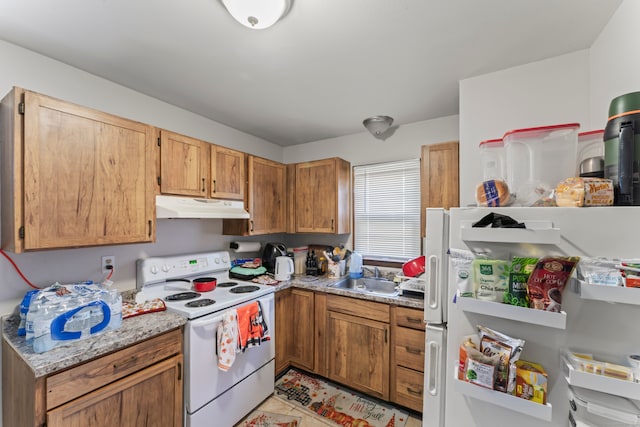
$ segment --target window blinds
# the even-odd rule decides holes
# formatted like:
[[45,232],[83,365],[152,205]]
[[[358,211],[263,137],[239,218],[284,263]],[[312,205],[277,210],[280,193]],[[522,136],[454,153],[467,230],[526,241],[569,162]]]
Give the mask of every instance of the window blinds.
[[375,258],[383,258],[402,262],[420,256],[420,159],[407,160],[354,167],[354,250],[366,257]]

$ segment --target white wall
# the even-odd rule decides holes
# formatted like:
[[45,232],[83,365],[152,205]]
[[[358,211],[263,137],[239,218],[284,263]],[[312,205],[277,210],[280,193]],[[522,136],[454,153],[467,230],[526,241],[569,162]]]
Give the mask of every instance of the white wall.
[[610,101],[617,96],[632,92],[640,91],[640,35],[638,31],[638,19],[640,15],[640,2],[632,0],[625,0],[615,13],[590,50],[590,63],[589,68],[591,73],[590,92],[591,125],[593,129],[604,128],[607,120]]
[[573,53],[460,81],[460,206],[475,204],[475,186],[482,181],[482,170],[478,145],[483,140],[501,138],[506,131],[523,128],[564,123],[578,122],[583,125],[581,131],[590,129],[583,126],[589,123],[589,50],[582,50]]
[[418,122],[396,127],[390,130],[385,140],[378,139],[371,135],[364,127],[360,133],[284,148],[284,163],[293,163],[330,157],[340,157],[350,162],[352,166],[357,165],[372,164],[381,162],[419,158],[421,153],[420,146],[458,140],[458,116],[454,115],[437,119]]

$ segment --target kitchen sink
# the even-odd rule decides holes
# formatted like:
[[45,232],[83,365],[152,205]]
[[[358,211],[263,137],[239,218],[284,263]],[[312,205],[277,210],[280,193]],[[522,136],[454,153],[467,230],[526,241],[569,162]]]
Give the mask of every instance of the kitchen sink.
[[369,277],[356,279],[348,277],[328,286],[332,288],[351,290],[358,292],[384,295],[387,296],[398,296],[399,291],[395,282],[386,279]]

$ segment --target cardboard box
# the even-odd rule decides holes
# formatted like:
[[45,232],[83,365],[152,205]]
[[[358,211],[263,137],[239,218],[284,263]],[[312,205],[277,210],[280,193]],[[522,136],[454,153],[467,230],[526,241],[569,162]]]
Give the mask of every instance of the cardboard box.
[[543,367],[538,364],[521,360],[515,361],[516,369],[516,383],[515,392],[516,396],[531,401],[542,404],[546,404],[547,394],[547,375]]

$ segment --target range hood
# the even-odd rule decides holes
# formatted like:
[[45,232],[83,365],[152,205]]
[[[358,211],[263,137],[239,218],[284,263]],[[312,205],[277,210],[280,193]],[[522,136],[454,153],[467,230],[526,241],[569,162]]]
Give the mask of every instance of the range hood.
[[173,196],[156,195],[156,218],[203,218],[240,219],[247,219],[251,217],[244,207],[243,201],[220,200],[193,198]]

